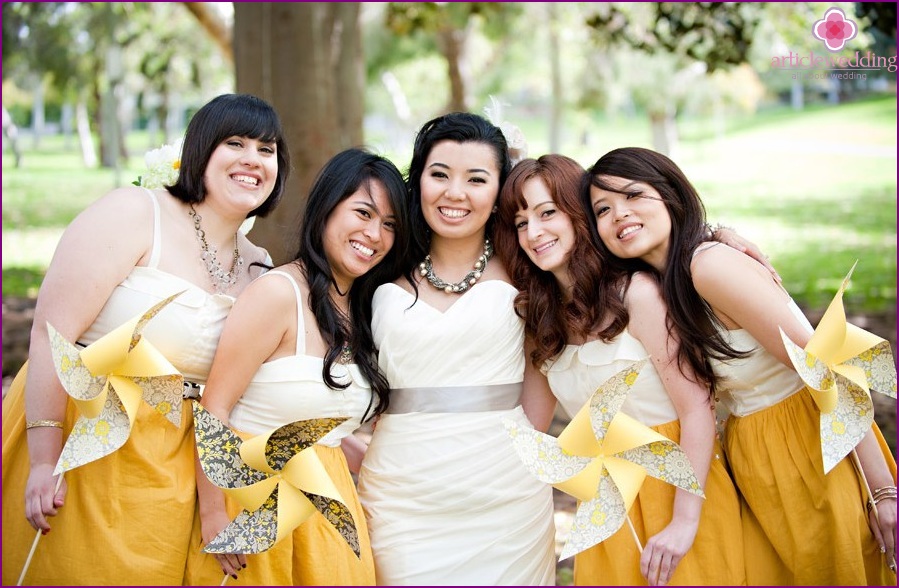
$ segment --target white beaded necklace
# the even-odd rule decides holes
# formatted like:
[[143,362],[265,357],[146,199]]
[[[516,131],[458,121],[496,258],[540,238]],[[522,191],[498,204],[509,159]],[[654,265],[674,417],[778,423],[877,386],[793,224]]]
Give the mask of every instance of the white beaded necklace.
[[217,258],[217,250],[215,246],[209,246],[205,236],[205,232],[201,227],[202,218],[196,211],[192,202],[189,213],[194,222],[194,228],[202,250],[201,257],[206,267],[207,272],[211,279],[216,293],[223,293],[230,289],[238,280],[241,266],[245,263],[239,251],[237,232],[234,236],[233,260],[229,271],[225,272]]
[[460,294],[466,291],[474,285],[482,275],[487,263],[493,254],[493,247],[489,239],[485,239],[483,254],[476,261],[473,268],[461,281],[454,283],[449,283],[438,277],[434,274],[430,254],[426,255],[424,261],[420,263],[419,267],[420,275],[426,278],[432,286],[445,292],[451,294]]

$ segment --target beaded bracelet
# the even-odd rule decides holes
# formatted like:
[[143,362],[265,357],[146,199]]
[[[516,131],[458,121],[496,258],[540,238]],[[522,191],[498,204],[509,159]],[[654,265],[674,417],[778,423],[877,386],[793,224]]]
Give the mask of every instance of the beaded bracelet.
[[29,429],[41,427],[46,427],[63,428],[63,423],[59,421],[46,419],[31,421],[26,421],[26,430]]

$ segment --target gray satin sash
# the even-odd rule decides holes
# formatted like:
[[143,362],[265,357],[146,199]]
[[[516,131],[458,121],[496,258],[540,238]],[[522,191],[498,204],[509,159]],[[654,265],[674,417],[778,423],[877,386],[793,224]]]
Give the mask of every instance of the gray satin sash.
[[427,387],[391,389],[389,405],[386,414],[399,414],[415,412],[436,413],[482,412],[514,409],[519,405],[523,383],[493,385],[449,387]]

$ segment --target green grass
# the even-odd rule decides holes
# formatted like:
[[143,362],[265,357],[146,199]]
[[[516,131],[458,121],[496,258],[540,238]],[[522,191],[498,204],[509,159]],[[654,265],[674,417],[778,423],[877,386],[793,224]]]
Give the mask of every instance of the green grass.
[[[702,194],[711,221],[726,223],[763,248],[784,279],[784,285],[803,308],[825,308],[854,261],[860,261],[844,299],[849,312],[896,312],[896,96],[892,95],[838,106],[817,105],[799,113],[786,108],[771,109],[753,116],[730,117],[721,124],[704,117],[679,122],[682,141],[674,157]],[[62,138],[44,138],[41,151],[25,151],[22,169],[13,169],[10,156],[3,154],[3,295],[27,295],[39,280],[64,226],[81,210],[115,185],[112,170],[84,170],[77,151],[63,149]],[[627,145],[651,146],[649,125],[644,118],[569,117],[561,150],[587,166],[611,148]],[[131,182],[143,169],[142,154],[150,143],[145,133],[128,136],[133,157],[121,175],[122,184]],[[546,152],[544,120],[536,116],[519,121],[529,140],[532,157]]]
[[36,297],[45,273],[44,268],[34,267],[25,267],[14,266],[3,268],[2,279],[3,277],[2,292],[3,296]]

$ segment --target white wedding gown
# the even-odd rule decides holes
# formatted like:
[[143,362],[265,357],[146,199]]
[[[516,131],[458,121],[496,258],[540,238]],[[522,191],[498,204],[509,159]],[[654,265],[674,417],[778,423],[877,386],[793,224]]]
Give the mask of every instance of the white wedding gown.
[[[368,520],[379,585],[555,585],[555,568],[552,488],[533,478],[522,465],[501,422],[506,417],[530,426],[517,400],[524,369],[523,324],[511,308],[516,291],[509,283],[495,280],[478,283],[443,313],[433,308],[395,284],[382,285],[374,294],[373,333],[380,353],[379,361],[391,384],[391,411],[378,421],[360,473],[359,494]],[[412,402],[402,396],[412,391]]]

